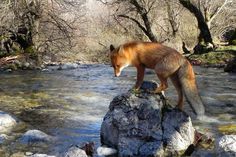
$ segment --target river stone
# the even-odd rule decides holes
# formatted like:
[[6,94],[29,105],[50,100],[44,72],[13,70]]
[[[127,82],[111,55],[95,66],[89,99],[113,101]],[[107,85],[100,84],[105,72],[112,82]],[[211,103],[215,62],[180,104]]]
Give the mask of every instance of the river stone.
[[8,138],[9,137],[5,134],[0,134],[0,144],[4,143]]
[[195,131],[192,125],[190,117],[185,113],[176,109],[169,109],[163,113],[162,110],[163,106],[166,102],[163,99],[163,95],[151,94],[146,90],[152,90],[156,88],[157,84],[150,82],[144,82],[141,88],[141,92],[136,94],[130,91],[126,93],[117,96],[110,102],[109,110],[105,116],[101,128],[101,144],[118,150],[118,156],[123,156],[121,157],[130,156],[142,157],[149,156],[161,156],[165,151],[172,152],[183,150],[186,150],[190,144],[192,144],[194,140],[194,135]]
[[73,146],[70,148],[69,149],[64,155],[64,157],[88,157],[85,151],[76,146]]
[[55,156],[44,154],[33,154],[33,152],[31,156],[31,154],[26,154],[26,157],[57,157]]
[[45,142],[49,142],[53,140],[53,137],[52,137],[41,131],[37,130],[30,130],[28,131],[22,135],[22,136],[19,141],[23,144],[29,144],[36,143]]
[[31,63],[26,62],[22,65],[26,68],[29,68],[30,64]]
[[236,156],[236,135],[225,135],[221,137],[216,140],[216,151],[218,155],[219,153],[219,156],[226,157]]
[[117,150],[112,148],[104,147],[98,147],[97,150],[97,155],[100,156],[109,156],[117,154]]
[[77,63],[63,63],[65,64],[60,64],[58,70],[64,70],[77,69],[79,67]]
[[18,122],[16,118],[2,111],[0,111],[0,133],[2,133],[9,132],[12,128],[16,126],[17,122]]
[[224,69],[225,72],[231,72],[236,73],[236,58],[234,59],[228,63]]

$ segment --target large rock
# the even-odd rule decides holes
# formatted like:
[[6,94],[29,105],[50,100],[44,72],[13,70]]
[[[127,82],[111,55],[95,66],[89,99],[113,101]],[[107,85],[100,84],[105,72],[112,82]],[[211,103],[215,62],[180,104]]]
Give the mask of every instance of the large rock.
[[16,118],[2,111],[0,111],[0,133],[2,133],[9,132],[12,128],[16,126],[18,122]]
[[170,153],[186,150],[190,144],[192,144],[194,140],[195,131],[192,125],[190,117],[186,114],[176,109],[167,109],[164,112],[162,109],[166,101],[162,99],[163,96],[154,94],[150,94],[145,90],[153,90],[157,86],[155,83],[145,82],[141,88],[141,93],[135,94],[129,92],[120,95],[114,98],[110,104],[109,110],[105,116],[101,128],[101,140],[102,144],[112,148],[116,148],[118,151],[118,156],[123,156],[121,157],[130,156],[142,157],[149,156],[159,156]]
[[23,144],[33,144],[33,143],[35,144],[43,142],[52,142],[50,141],[54,140],[54,138],[39,130],[30,130],[28,131],[22,135],[22,136],[19,141]]
[[225,135],[221,137],[216,140],[216,153],[217,151],[218,156],[227,157],[231,157],[236,156],[236,135]]
[[195,130],[192,125],[191,120],[191,118],[186,114],[175,109],[173,109],[173,110],[165,112],[163,116],[162,127],[164,131],[163,132],[163,139],[166,143],[166,148],[170,149],[168,150],[173,150],[178,151],[185,150],[190,145],[194,142],[195,134]]

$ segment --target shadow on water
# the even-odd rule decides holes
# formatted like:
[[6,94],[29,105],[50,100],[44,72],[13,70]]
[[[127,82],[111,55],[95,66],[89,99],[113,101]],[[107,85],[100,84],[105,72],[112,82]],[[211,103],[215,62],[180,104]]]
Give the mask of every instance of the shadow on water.
[[[113,97],[120,93],[126,92],[134,84],[136,72],[134,68],[128,68],[124,70],[121,77],[117,78],[113,77],[113,69],[108,65],[80,65],[78,69],[72,70],[52,71],[46,72],[28,71],[8,73],[0,73],[0,109],[15,115],[25,123],[27,127],[17,132],[17,135],[23,133],[29,129],[38,129],[56,138],[55,142],[49,145],[47,150],[44,146],[34,149],[30,147],[24,149],[13,142],[14,148],[7,147],[7,149],[14,152],[13,148],[17,150],[37,152],[54,154],[59,153],[59,154],[72,145],[79,145],[88,141],[94,141],[98,147],[100,141],[99,132],[102,119],[108,109],[109,104]],[[203,100],[207,107],[207,111],[208,115],[216,118],[219,122],[205,123],[195,123],[196,126],[207,132],[212,132],[213,136],[221,133],[216,129],[221,125],[232,124],[236,125],[236,75],[225,73],[219,69],[195,67],[199,90]],[[166,92],[167,97],[169,97],[171,103],[176,104],[177,95],[171,83],[169,83],[170,87]],[[146,71],[145,80],[157,80],[156,75],[150,71]],[[191,112],[189,106],[185,105],[185,112]]]

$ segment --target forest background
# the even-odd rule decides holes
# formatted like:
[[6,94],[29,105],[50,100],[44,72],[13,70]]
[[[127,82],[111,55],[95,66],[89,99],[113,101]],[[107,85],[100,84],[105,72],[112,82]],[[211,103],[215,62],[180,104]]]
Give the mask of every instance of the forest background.
[[90,62],[109,63],[109,45],[113,44],[117,46],[126,42],[135,40],[159,42],[176,49],[180,52],[190,55],[197,63],[208,63],[225,64],[235,59],[236,31],[236,1],[232,0],[133,0],[2,0],[0,3],[0,39],[1,43],[0,52],[0,57],[5,59],[0,60],[2,65],[16,59],[31,62],[36,65],[48,64],[54,62]]

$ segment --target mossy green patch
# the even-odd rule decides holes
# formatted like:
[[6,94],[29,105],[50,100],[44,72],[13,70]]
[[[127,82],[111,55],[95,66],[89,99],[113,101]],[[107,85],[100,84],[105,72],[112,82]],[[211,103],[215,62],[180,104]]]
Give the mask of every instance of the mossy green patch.
[[3,35],[0,36],[0,41],[6,39],[7,39],[7,37]]
[[17,64],[12,63],[10,65],[9,63],[6,67],[6,69],[18,70],[17,69],[19,68],[15,65]]
[[5,150],[0,149],[0,157],[5,157],[10,155],[6,153]]
[[1,95],[0,96],[0,101],[1,105],[4,109],[4,107],[10,108],[10,110],[17,111],[25,109],[29,109],[41,106],[42,105],[39,101],[29,98],[19,96]]
[[35,99],[49,99],[50,97],[50,95],[44,92],[39,92],[35,93],[32,93],[31,97]]
[[22,152],[19,152],[12,154],[11,157],[24,157],[26,155]]
[[25,49],[25,53],[34,54],[35,52],[34,47],[32,46],[30,46]]
[[[218,51],[223,51],[221,52],[230,51],[233,52],[231,51],[236,51],[236,45],[229,45],[225,46],[220,46],[215,50]],[[235,53],[236,53],[236,52],[235,52]]]
[[199,55],[192,55],[188,57],[191,60],[199,61],[202,64],[208,64],[212,65],[217,64],[225,64],[232,60],[236,55],[236,53],[232,52],[211,52],[207,53]]
[[232,45],[236,45],[236,39],[234,40],[232,40],[231,43]]
[[224,134],[236,134],[236,124],[228,124],[226,125],[219,125],[218,128],[219,131]]

